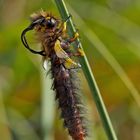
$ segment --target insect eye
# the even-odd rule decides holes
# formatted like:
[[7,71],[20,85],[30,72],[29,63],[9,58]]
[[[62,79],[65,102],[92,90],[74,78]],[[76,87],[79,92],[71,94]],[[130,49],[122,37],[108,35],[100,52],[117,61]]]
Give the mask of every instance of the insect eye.
[[52,19],[47,20],[47,26],[50,27],[54,27],[56,22],[55,19],[51,18]]

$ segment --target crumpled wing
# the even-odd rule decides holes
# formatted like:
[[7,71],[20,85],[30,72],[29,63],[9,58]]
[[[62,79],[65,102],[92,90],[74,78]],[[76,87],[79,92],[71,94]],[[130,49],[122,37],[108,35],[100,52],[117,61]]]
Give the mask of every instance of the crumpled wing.
[[57,40],[54,47],[55,52],[58,57],[64,59],[65,61],[64,66],[65,64],[65,67],[69,69],[74,68],[81,67],[81,65],[73,61],[68,55],[62,48],[60,44],[60,42],[61,41]]
[[56,55],[60,58],[65,58],[69,57],[67,53],[63,50],[60,44],[60,41],[58,39],[55,44],[54,48]]

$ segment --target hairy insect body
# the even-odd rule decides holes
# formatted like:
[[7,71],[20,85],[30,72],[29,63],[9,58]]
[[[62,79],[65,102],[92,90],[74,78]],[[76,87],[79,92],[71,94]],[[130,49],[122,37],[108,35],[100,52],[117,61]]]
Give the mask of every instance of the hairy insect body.
[[[80,51],[75,54],[74,53],[70,51],[71,43],[71,42],[75,41],[78,36],[77,35],[70,39],[66,38],[64,38],[66,30],[66,22],[63,22],[49,14],[45,12],[38,14],[34,14],[34,16],[32,16],[32,22],[30,26],[24,31],[23,30],[22,39],[23,43],[27,49],[28,48],[32,53],[34,51],[34,52],[39,54],[43,56],[43,60],[49,60],[51,63],[51,72],[53,80],[53,88],[56,92],[56,100],[58,100],[58,105],[61,110],[61,116],[64,120],[64,124],[73,140],[84,140],[87,135],[85,120],[81,114],[81,112],[83,109],[82,104],[80,100],[78,95],[79,91],[79,86],[78,88],[75,79],[77,76],[77,72],[76,68],[80,67],[80,64],[77,63],[71,59],[71,56],[77,56],[84,55]],[[30,48],[29,47],[25,37],[25,31],[31,30],[34,29],[42,45],[42,49],[40,52],[36,52]]]

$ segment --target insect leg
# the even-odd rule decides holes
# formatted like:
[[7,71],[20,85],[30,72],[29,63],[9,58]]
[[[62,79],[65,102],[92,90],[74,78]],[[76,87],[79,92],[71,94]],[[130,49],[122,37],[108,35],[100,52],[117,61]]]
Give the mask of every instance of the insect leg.
[[25,34],[29,31],[33,29],[33,28],[30,24],[30,26],[23,30],[22,34],[21,35],[21,39],[24,46],[30,51],[35,54],[39,54],[43,56],[45,56],[44,52],[45,53],[44,51],[36,51],[30,48],[27,42]]
[[74,35],[74,37],[68,39],[67,41],[70,43],[74,42],[75,41],[76,41],[79,36],[79,33],[77,31]]
[[65,32],[66,30],[67,25],[66,25],[68,21],[69,21],[72,16],[70,15],[69,15],[66,20],[61,24],[63,24],[63,28],[62,32]]
[[[84,56],[85,55],[83,50],[80,46],[80,42],[78,42],[78,44],[76,48],[76,52],[70,51],[72,52],[68,53],[70,57],[73,56]],[[71,45],[70,44],[70,46],[71,46]]]
[[68,54],[70,57],[74,56],[75,57],[79,57],[84,56],[84,52],[80,47],[79,49],[78,47],[77,52],[72,52]]
[[[84,56],[84,52],[83,51],[79,46],[80,46],[80,42],[79,41],[77,47],[78,45],[77,50],[77,52],[72,54],[72,56]],[[78,36],[79,38],[79,33],[77,31],[74,36],[75,37],[70,38],[66,41],[68,41],[68,43],[72,43],[77,40]]]
[[80,55],[77,56],[84,56],[85,54],[83,50],[80,46],[80,42],[79,41],[77,49],[77,53]]
[[66,32],[66,29],[67,25],[66,25],[69,20],[72,16],[70,14],[65,21],[63,21],[61,25],[59,30],[58,30],[56,34],[58,34]]

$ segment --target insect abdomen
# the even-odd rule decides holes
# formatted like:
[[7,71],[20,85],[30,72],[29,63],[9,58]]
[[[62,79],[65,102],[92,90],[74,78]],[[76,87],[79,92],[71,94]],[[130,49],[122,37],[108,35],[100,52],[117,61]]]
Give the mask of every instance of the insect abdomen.
[[57,64],[56,61],[57,57],[56,56],[52,56],[51,60],[52,66],[51,65],[52,75],[54,80],[53,87],[56,92],[56,100],[58,100],[58,104],[60,109],[61,109],[61,115],[64,120],[64,124],[73,140],[84,140],[85,136],[87,135],[85,126],[84,121],[80,113],[82,108],[81,107],[81,102],[79,101],[79,97],[77,96],[77,92],[78,88],[76,86],[73,82],[73,77],[75,77],[75,70],[71,70],[67,69],[61,64]]

